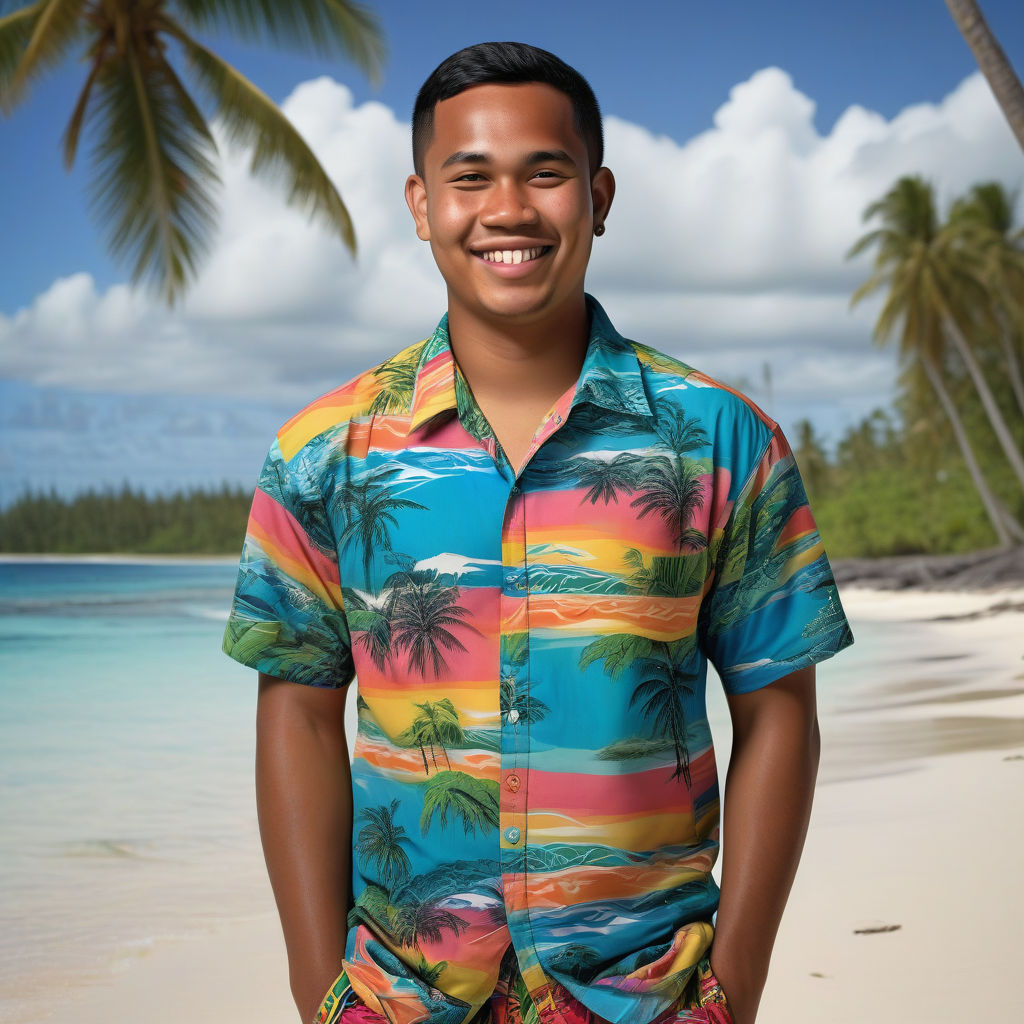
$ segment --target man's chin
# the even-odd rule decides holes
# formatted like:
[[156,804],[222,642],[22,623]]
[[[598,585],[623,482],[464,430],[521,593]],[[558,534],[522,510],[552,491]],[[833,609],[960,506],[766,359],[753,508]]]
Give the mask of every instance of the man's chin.
[[513,289],[509,288],[483,295],[476,295],[472,304],[462,303],[466,309],[471,311],[480,319],[497,323],[522,324],[542,320],[553,312],[555,306],[554,297],[549,291],[532,288]]

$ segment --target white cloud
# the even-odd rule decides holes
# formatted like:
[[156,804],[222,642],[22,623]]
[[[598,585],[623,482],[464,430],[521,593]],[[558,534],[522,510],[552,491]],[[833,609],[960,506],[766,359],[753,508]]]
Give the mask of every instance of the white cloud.
[[[868,271],[867,259],[850,265],[843,255],[864,229],[860,213],[903,173],[920,173],[935,182],[941,206],[975,182],[997,178],[1012,187],[1021,181],[1019,151],[981,75],[973,73],[940,103],[909,106],[891,120],[857,106],[847,109],[825,136],[814,129],[814,101],[798,91],[786,71],[767,67],[736,86],[714,116],[713,127],[682,145],[615,117],[606,119],[607,158],[619,185],[606,236],[597,242],[588,283],[623,331],[726,380],[759,380],[764,362],[773,366],[773,399],[780,407],[867,408],[886,401],[892,385],[892,357],[873,350],[869,336],[878,301],[849,312],[849,296]],[[354,262],[335,236],[285,205],[284,192],[249,176],[247,155],[223,145],[221,217],[216,241],[182,310],[174,314],[122,284],[99,294],[86,272],[57,280],[27,307],[0,319],[0,376],[41,385],[121,392],[218,393],[302,403],[429,332],[444,308],[444,289],[425,244],[417,240],[401,193],[410,162],[408,127],[380,102],[354,106],[348,88],[325,76],[298,86],[282,106],[335,179],[355,220],[360,249]]]

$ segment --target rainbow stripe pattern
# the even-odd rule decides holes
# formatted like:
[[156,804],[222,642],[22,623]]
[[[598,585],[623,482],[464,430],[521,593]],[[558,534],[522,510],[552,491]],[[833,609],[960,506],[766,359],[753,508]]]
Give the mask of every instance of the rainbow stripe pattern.
[[564,993],[606,1022],[640,1024],[664,1014],[695,983],[711,942],[719,892],[711,873],[719,848],[719,787],[704,697],[709,660],[729,693],[748,692],[835,654],[854,641],[792,452],[779,426],[743,394],[675,359],[621,336],[590,295],[591,333],[581,375],[544,417],[522,466],[511,466],[455,361],[444,317],[432,335],[312,402],[283,425],[270,446],[254,495],[222,650],[263,673],[311,686],[346,687],[357,677],[358,730],[353,753],[352,901],[343,969],[352,997],[395,1024],[465,1024],[488,1002],[501,971],[546,1024],[566,1024]]

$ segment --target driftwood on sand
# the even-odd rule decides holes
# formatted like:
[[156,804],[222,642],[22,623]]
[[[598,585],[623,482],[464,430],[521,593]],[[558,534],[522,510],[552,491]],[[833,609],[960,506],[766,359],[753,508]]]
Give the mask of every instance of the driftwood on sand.
[[1024,545],[1006,549],[994,548],[963,554],[893,556],[889,557],[829,559],[838,585],[849,584],[861,587],[896,590],[911,588],[929,590],[982,590],[1024,586]]

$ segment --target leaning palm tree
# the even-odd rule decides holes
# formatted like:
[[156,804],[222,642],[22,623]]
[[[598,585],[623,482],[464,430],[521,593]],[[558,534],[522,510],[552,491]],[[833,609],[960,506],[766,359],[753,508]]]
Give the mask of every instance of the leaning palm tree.
[[208,250],[217,220],[212,188],[221,183],[215,164],[218,152],[208,121],[168,57],[169,43],[181,52],[197,86],[222,122],[230,142],[252,147],[251,172],[288,185],[288,202],[321,219],[354,253],[355,237],[349,213],[332,181],[302,137],[266,94],[196,38],[194,33],[220,28],[244,39],[261,39],[327,56],[346,55],[376,78],[384,49],[377,19],[364,5],[348,0],[57,0],[37,0],[0,17],[0,109],[9,114],[28,94],[30,85],[77,50],[89,69],[62,140],[65,168],[73,167],[83,126],[93,130],[91,205],[104,230],[113,255],[131,262],[132,284],[144,279],[172,306],[181,298],[202,254]]
[[971,50],[1022,149],[1024,149],[1024,89],[1004,51],[988,25],[976,0],[946,0],[946,4],[958,28]]
[[1019,351],[1024,333],[1024,228],[1015,229],[1013,221],[1018,192],[1008,193],[1001,182],[993,181],[974,185],[967,196],[957,199],[951,208],[947,229],[964,248],[974,250],[982,259],[982,270],[994,294],[991,312],[1004,366],[1020,411],[1024,417],[1024,388]]
[[[943,379],[942,369],[951,335],[942,329],[958,284],[962,285],[967,274],[958,274],[948,261],[951,247],[938,244],[939,229],[932,186],[917,176],[905,176],[881,199],[870,204],[862,216],[865,221],[880,215],[883,226],[860,237],[847,253],[848,260],[872,246],[877,247],[873,274],[851,296],[851,307],[882,286],[888,286],[888,294],[873,332],[875,343],[884,344],[898,324],[902,324],[898,356],[902,365],[918,360],[949,420],[977,491],[1002,548],[1012,543],[1009,531],[1017,525],[1008,522],[983,475],[960,416]],[[980,286],[971,289],[977,297]]]
[[461,725],[458,712],[451,700],[447,697],[436,701],[427,701],[414,704],[421,710],[410,725],[399,737],[400,742],[418,746],[421,752],[426,773],[429,774],[429,767],[426,756],[428,746],[436,770],[438,766],[436,748],[440,747],[449,770],[451,766],[447,751],[448,745],[457,745],[464,742],[465,734]]

